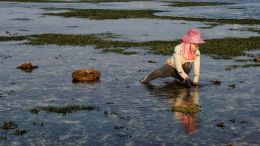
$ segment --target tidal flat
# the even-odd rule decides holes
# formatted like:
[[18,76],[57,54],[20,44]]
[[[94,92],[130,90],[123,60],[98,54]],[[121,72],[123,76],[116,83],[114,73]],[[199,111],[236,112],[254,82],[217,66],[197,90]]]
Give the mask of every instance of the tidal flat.
[[[260,102],[259,93],[260,72],[259,63],[259,24],[222,24],[206,22],[140,17],[143,15],[134,12],[134,18],[128,18],[130,12],[137,10],[157,11],[145,14],[150,17],[172,16],[214,19],[259,19],[259,12],[260,4],[258,0],[251,0],[245,1],[235,0],[230,5],[175,7],[165,5],[174,1],[146,1],[85,3],[71,2],[32,2],[28,3],[20,2],[0,2],[0,71],[0,145],[111,145],[115,146],[120,145],[259,145],[259,106]],[[172,55],[174,47],[181,42],[181,37],[191,28],[197,28],[201,30],[203,38],[207,43],[201,45],[201,69],[199,86],[189,89],[184,83],[172,78],[163,78],[151,81],[148,85],[139,83],[148,73],[162,66],[168,57]],[[95,69],[100,71],[102,75],[99,82],[87,83],[74,83],[71,74],[78,69]],[[78,10],[92,9],[103,15],[104,19],[51,16],[44,13],[56,13],[69,12],[74,9]],[[15,67],[28,62],[38,66],[38,69],[31,72],[25,72]],[[109,19],[110,15],[106,16],[107,10],[115,10],[110,13],[116,19]],[[193,71],[188,75],[193,79]],[[91,16],[96,16],[90,10]],[[230,2],[223,0],[224,4]]]

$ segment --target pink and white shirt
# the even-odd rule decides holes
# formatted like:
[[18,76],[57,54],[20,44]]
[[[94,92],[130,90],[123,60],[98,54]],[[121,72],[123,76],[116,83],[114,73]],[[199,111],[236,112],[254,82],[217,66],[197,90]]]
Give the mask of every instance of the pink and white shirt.
[[193,82],[197,83],[199,82],[200,66],[200,51],[197,49],[194,53],[196,56],[196,58],[191,60],[185,59],[183,55],[182,46],[182,44],[180,44],[175,47],[173,55],[169,58],[167,60],[167,64],[175,68],[177,68],[176,69],[181,77],[184,79],[188,78],[188,76],[184,71],[182,67],[182,65],[188,62],[194,62],[194,78]]

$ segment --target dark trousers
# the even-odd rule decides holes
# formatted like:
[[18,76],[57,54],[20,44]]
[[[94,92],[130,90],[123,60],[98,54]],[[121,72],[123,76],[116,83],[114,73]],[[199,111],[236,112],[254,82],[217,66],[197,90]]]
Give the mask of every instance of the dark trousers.
[[[161,67],[150,73],[141,81],[144,83],[148,83],[148,82],[157,78],[173,77],[179,79],[179,80],[183,80],[182,77],[181,77],[176,69],[167,64],[166,64]],[[186,63],[182,65],[183,69],[186,74],[190,74],[189,73],[191,70],[193,63],[189,62]]]

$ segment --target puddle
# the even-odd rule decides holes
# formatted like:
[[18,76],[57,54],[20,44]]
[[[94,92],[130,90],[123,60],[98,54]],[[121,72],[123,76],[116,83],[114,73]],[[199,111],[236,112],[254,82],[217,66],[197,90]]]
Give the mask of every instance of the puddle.
[[[259,95],[259,67],[245,68],[239,68],[229,71],[224,70],[229,65],[233,65],[235,60],[214,59],[202,54],[201,59],[200,87],[189,89],[181,83],[176,83],[171,77],[152,81],[149,87],[138,82],[148,73],[164,64],[168,56],[156,55],[145,53],[139,53],[128,56],[112,53],[102,53],[91,46],[80,47],[76,46],[58,46],[54,45],[38,46],[26,45],[19,42],[0,42],[0,97],[1,125],[6,121],[13,121],[19,127],[10,131],[17,134],[5,134],[1,129],[0,134],[0,141],[1,145],[63,145],[190,145],[194,144],[201,145],[226,145],[230,144],[237,145],[257,145],[259,141],[259,108],[260,100]],[[17,3],[13,4],[3,3],[0,15],[0,34],[4,36],[6,31],[24,34],[55,33],[98,33],[109,32],[120,35],[120,39],[137,41],[178,39],[191,27],[203,26],[204,24],[196,22],[142,19],[127,19],[98,21],[94,20],[53,17],[42,17],[43,9],[37,9],[48,4],[24,3]],[[30,110],[36,107],[47,107],[53,105],[60,107],[67,105],[86,105],[88,104],[98,106],[100,111],[87,112],[83,111],[72,112],[66,115],[49,112],[42,112],[33,115]],[[71,72],[82,68],[92,68],[100,70],[102,74],[100,82],[88,84],[81,83],[77,84],[72,83]],[[213,38],[231,36],[244,37],[258,34],[227,30],[231,27],[238,27],[233,25],[224,25],[202,30],[205,38]],[[15,68],[22,62],[30,62],[40,67],[29,74]],[[174,107],[187,107],[196,105],[201,111],[190,113],[172,111]],[[103,3],[99,4],[90,4],[89,7],[101,5],[105,7],[112,7],[121,8],[122,3]],[[10,21],[15,18],[28,18],[33,20],[27,21]],[[87,4],[69,4],[66,6],[82,7]],[[253,4],[241,4],[236,6],[249,7]],[[51,4],[49,5],[63,7],[65,4]],[[145,5],[148,8],[152,7],[148,1]],[[220,80],[221,84],[215,85],[216,81]],[[218,127],[222,122],[224,129]],[[247,53],[258,54],[258,51]]]

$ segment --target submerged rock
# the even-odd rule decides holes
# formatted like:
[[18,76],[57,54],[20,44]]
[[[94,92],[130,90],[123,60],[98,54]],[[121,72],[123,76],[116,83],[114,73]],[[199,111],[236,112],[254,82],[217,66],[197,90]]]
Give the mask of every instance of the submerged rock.
[[100,71],[92,69],[80,69],[82,70],[77,70],[72,73],[73,82],[92,82],[99,81],[100,79],[101,74]]
[[259,56],[255,58],[252,60],[255,62],[260,62],[260,56]]
[[232,84],[228,85],[230,88],[235,88],[236,86],[236,84]]
[[2,129],[7,130],[13,129],[17,128],[17,124],[11,121],[5,121],[1,127]]
[[224,123],[220,122],[222,123],[218,123],[216,126],[220,128],[224,129],[225,127]]
[[25,64],[22,64],[16,68],[19,69],[20,69],[26,72],[32,72],[33,70],[38,68],[38,66],[36,66],[31,63],[23,63]]
[[17,136],[21,136],[27,133],[27,130],[23,129],[19,129],[14,131],[16,132],[14,134]]
[[211,80],[210,82],[215,85],[221,85],[221,81],[215,80]]
[[150,63],[158,63],[156,61],[150,60],[146,62]]

